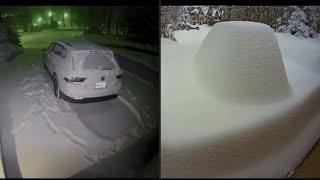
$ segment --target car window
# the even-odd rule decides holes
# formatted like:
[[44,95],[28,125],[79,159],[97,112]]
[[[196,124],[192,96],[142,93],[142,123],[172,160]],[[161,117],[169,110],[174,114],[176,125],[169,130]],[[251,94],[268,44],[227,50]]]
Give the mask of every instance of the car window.
[[63,49],[63,47],[57,44],[55,44],[53,49],[53,53],[59,56],[60,56],[61,53]]
[[50,51],[52,51],[54,44],[55,43],[51,43],[48,48],[47,50]]
[[67,50],[63,48],[62,52],[60,56],[63,58],[65,58],[67,54]]
[[86,69],[91,69],[106,70],[115,68],[115,67],[112,61],[104,55],[99,53],[91,53],[86,57],[84,62],[83,64],[83,68]]

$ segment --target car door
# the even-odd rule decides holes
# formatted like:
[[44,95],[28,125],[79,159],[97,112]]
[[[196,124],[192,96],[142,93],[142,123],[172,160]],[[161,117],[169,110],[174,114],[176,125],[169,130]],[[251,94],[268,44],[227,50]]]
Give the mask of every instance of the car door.
[[51,43],[48,47],[43,53],[43,58],[47,67],[49,72],[51,73],[51,63],[50,65],[51,59],[51,55],[54,45],[54,43]]
[[52,68],[51,72],[52,74],[56,72],[57,74],[59,70],[59,65],[62,61],[60,56],[64,48],[60,45],[59,44],[55,44],[53,48],[53,50],[51,54],[51,68]]

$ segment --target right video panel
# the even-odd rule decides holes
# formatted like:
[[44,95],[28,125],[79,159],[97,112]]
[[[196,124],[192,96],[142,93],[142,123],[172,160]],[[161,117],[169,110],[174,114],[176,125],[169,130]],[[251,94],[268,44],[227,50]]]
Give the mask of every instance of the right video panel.
[[[320,173],[316,169],[320,165],[317,159],[320,155],[319,145],[314,146],[319,138],[320,118],[320,6],[223,6],[204,5],[200,6],[161,6],[161,177],[195,177],[199,178],[230,177],[238,178],[249,177],[264,178],[281,177],[320,177]],[[311,155],[306,156],[311,149]]]

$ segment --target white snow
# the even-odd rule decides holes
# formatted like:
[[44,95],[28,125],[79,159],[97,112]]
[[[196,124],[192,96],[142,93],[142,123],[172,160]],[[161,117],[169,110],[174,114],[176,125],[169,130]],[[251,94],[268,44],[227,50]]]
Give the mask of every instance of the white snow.
[[[139,135],[135,126],[126,134],[113,140],[100,138],[85,126],[79,119],[77,113],[73,111],[69,104],[62,100],[57,100],[54,96],[51,88],[50,88],[48,79],[44,78],[43,73],[39,67],[35,67],[21,82],[20,87],[13,91],[9,103],[11,111],[11,118],[13,121],[13,127],[11,131],[15,138],[18,160],[23,177],[31,177],[48,178],[56,177],[65,178],[77,173],[102,159],[122,150],[129,145],[136,141]],[[133,105],[132,105],[120,96],[119,100],[123,102],[132,112],[138,120],[138,122],[142,122],[141,117]]]
[[287,96],[290,92],[284,66],[279,48],[273,30],[266,24],[241,21],[230,21],[216,24],[212,30],[208,33],[195,57],[195,70],[196,80],[203,89],[212,95],[233,101],[240,101],[241,103],[251,101],[262,103],[268,100],[280,99]]
[[189,23],[186,23],[186,25],[188,25],[193,28],[195,28],[199,26],[197,25],[193,25]]
[[215,8],[212,13],[213,16],[218,16],[216,15],[217,11]]
[[204,16],[206,16],[209,10],[209,6],[203,6],[201,7],[203,12]]
[[[221,47],[226,47],[227,42],[218,41],[222,39],[236,42],[240,44],[239,50],[232,48],[238,52],[248,43],[249,45],[255,40],[250,40],[251,36],[259,35],[257,39],[264,40],[264,44],[256,44],[252,51],[261,51],[257,48],[270,48],[265,50],[267,54],[275,50],[275,41],[270,33],[265,31],[260,25],[252,24],[256,32],[240,35],[239,39],[231,34],[243,26],[239,23],[233,28],[224,29],[220,36],[208,33],[211,28],[200,26],[200,31],[176,31],[175,36],[178,43],[171,43],[162,39],[161,43],[161,67],[162,71],[161,78],[161,177],[287,177],[300,163],[319,137],[320,117],[318,109],[320,102],[320,62],[320,39],[307,39],[302,40],[289,35],[275,33],[282,55],[286,74],[291,91],[287,97],[281,100],[271,100],[263,104],[258,102],[248,103],[230,102],[223,96],[218,97],[211,92],[206,92],[201,84],[196,79],[195,64],[201,57],[196,54],[202,51],[207,54],[211,50],[211,56],[205,57],[216,63],[208,62],[210,69],[214,66],[219,73],[218,67],[225,66],[229,69],[230,63],[227,58],[216,59],[212,57],[220,57],[219,53],[228,53],[231,57],[235,53],[231,51],[224,51]],[[273,63],[265,63],[258,69],[271,71],[265,66],[281,66],[279,58],[271,56]],[[211,71],[210,73],[223,77],[209,77],[216,78],[224,78],[227,84],[230,78]],[[278,73],[280,77],[283,72],[282,68],[275,70],[271,68],[272,72]],[[254,70],[251,66],[257,65],[261,61],[253,61],[248,68]],[[262,59],[266,57],[264,53],[252,60]],[[246,63],[243,54],[239,54],[238,58]],[[206,40],[211,41],[206,43],[207,47],[200,47]],[[270,81],[278,81],[277,77],[271,77]],[[233,87],[237,87],[240,83],[236,82]],[[203,40],[207,34],[209,39]],[[265,75],[272,75],[265,71]],[[268,33],[267,35],[262,35],[263,32]],[[281,82],[287,83],[283,78]],[[242,87],[251,89],[255,87]],[[247,55],[252,55],[250,50]],[[224,37],[227,33],[230,37]]]
[[[174,35],[178,43],[178,45],[182,44],[186,44],[191,43],[189,44],[201,43],[206,35],[210,31],[211,27],[204,25],[198,26],[199,28],[199,30],[189,31],[181,31],[183,30],[174,31]],[[169,43],[173,44],[176,43],[168,40],[167,42],[163,42],[163,38],[161,41],[161,43],[167,44]]]
[[277,29],[278,32],[282,32],[294,34],[296,36],[311,37],[315,37],[316,33],[315,29],[317,20],[319,15],[315,6],[303,6],[305,7],[297,6],[289,6],[285,8],[284,7],[284,11],[283,16],[278,19],[278,23],[279,27]]
[[199,13],[199,9],[195,8],[197,9],[192,10],[191,13],[194,14],[198,14]]

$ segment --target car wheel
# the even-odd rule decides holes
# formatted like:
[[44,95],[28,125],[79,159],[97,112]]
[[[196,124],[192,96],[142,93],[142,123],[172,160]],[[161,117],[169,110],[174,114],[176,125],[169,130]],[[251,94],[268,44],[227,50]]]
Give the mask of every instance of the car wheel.
[[61,92],[57,76],[54,74],[53,80],[54,82],[54,93],[55,97],[60,98],[61,98]]

